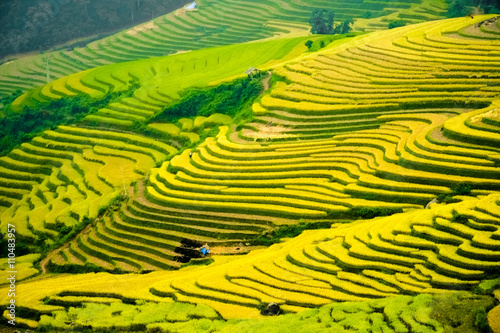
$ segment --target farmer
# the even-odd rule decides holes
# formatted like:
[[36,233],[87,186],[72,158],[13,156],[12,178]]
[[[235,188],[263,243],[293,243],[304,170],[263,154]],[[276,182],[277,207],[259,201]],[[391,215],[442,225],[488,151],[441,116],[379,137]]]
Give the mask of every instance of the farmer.
[[210,251],[210,249],[208,245],[208,244],[205,244],[199,251],[204,255],[202,256],[206,256]]

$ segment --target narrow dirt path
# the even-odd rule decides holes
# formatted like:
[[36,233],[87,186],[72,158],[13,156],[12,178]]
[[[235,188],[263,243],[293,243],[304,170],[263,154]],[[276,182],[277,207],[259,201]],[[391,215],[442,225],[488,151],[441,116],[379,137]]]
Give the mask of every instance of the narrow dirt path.
[[263,82],[263,89],[262,93],[266,91],[270,88],[270,83],[271,75],[272,75],[271,71],[266,72],[267,76],[263,79],[262,84]]

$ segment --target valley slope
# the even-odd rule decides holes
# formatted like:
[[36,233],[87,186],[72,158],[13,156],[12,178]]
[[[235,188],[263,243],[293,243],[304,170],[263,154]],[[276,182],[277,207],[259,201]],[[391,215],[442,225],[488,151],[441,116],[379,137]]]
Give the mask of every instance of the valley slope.
[[[221,319],[257,318],[264,305],[274,302],[291,314],[341,301],[361,314],[384,311],[386,329],[399,332],[423,330],[440,332],[444,326],[428,317],[432,296],[482,288],[484,281],[500,277],[500,98],[500,22],[493,14],[420,23],[390,30],[343,36],[315,52],[307,52],[305,40],[322,41],[321,36],[300,36],[209,48],[180,54],[112,64],[75,73],[29,91],[12,102],[12,113],[86,95],[99,100],[113,93],[124,93],[74,124],[49,129],[0,158],[0,210],[3,233],[11,223],[22,240],[30,240],[48,251],[40,268],[49,273],[88,269],[101,272],[75,275],[43,274],[17,284],[18,322],[31,327],[68,328],[68,318],[85,328],[86,312],[75,307],[85,303],[89,312],[114,311],[123,328],[133,331],[132,322],[142,329],[172,329],[187,322],[206,332]],[[168,115],[169,109],[198,91],[212,94],[211,89],[240,89],[247,80],[260,88],[236,114],[216,109],[210,114]],[[266,248],[256,247],[285,225],[331,225],[331,229],[309,230]],[[178,269],[196,246],[186,249],[186,241],[213,246],[212,260],[190,261],[209,265]],[[416,303],[426,310],[414,316],[393,310],[393,304]],[[120,314],[147,308],[152,312],[173,314],[133,320]],[[249,67],[258,67],[262,72],[253,80],[242,73]],[[120,325],[105,320],[92,328],[106,330]],[[0,289],[0,304],[8,305],[7,286]],[[327,322],[341,321],[330,306]],[[80,231],[64,238],[63,227]],[[251,252],[242,256],[223,256],[218,253],[243,253]],[[270,89],[261,88],[264,80]]]

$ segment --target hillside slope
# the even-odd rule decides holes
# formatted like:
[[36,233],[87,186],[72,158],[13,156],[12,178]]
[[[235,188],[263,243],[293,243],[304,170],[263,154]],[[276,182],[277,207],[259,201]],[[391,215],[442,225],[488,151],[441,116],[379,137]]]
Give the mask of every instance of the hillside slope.
[[[169,242],[188,238],[212,244],[238,245],[250,241],[270,228],[299,221],[325,222],[357,217],[364,212],[422,208],[438,196],[451,195],[457,186],[467,183],[474,189],[472,195],[485,195],[499,190],[500,184],[497,114],[498,58],[485,54],[499,44],[491,40],[483,52],[484,40],[478,39],[475,47],[467,40],[469,58],[459,55],[460,63],[453,57],[463,39],[441,35],[439,31],[470,26],[470,19],[459,18],[360,37],[274,70],[287,78],[287,83],[281,82],[254,105],[255,119],[239,129],[234,126],[221,126],[216,138],[208,138],[194,149],[186,150],[151,171],[146,181],[138,182],[128,201],[116,212],[99,223],[96,231],[89,236],[96,248],[107,248],[106,257],[132,259],[136,267],[144,264],[143,260],[118,250],[131,242],[115,239],[119,235],[128,239],[138,232],[150,235],[136,242],[137,250],[154,253],[173,248]],[[410,36],[420,49],[429,37],[439,40],[422,53],[398,46]],[[103,257],[81,248],[86,236],[81,236],[73,244],[73,249],[95,262]],[[368,50],[377,49],[377,58],[367,58]],[[57,263],[64,264],[75,262],[61,256]],[[159,235],[169,231],[169,241],[162,241]],[[487,73],[484,64],[475,60],[488,57]],[[107,268],[121,266],[108,260]],[[128,230],[129,236],[116,232],[121,229]],[[441,51],[438,57],[435,50],[438,45]]]
[[[468,289],[478,284],[480,280],[498,276],[500,250],[498,228],[500,221],[500,196],[496,194],[477,199],[463,197],[463,202],[437,206],[429,210],[419,210],[336,227],[331,229],[309,231],[295,238],[263,250],[255,251],[243,257],[215,257],[215,263],[209,266],[174,271],[162,271],[141,275],[112,275],[104,273],[54,277],[20,284],[16,287],[16,305],[30,310],[30,323],[35,326],[39,314],[54,314],[66,307],[85,302],[109,303],[114,302],[133,304],[135,300],[151,301],[169,304],[173,301],[208,305],[212,307],[224,318],[253,318],[259,316],[259,307],[270,302],[277,302],[285,312],[293,312],[334,302],[359,301],[403,295],[446,293],[455,289]],[[0,292],[2,305],[8,303],[6,286]]]
[[[349,18],[371,17],[359,29],[386,29],[389,20],[396,19],[400,16],[409,23],[415,23],[435,19],[443,18],[446,6],[443,1],[416,0],[393,3],[389,1],[351,2],[345,7],[346,1],[340,0],[319,3],[310,0],[304,1],[249,1],[203,0],[198,2],[195,10],[180,9],[134,28],[126,30],[109,37],[91,43],[84,47],[68,51],[63,50],[25,57],[0,65],[0,97],[4,97],[18,89],[25,91],[47,82],[67,75],[107,64],[166,55],[178,52],[239,43],[293,33],[298,33],[303,36],[308,34],[309,27],[307,23],[313,9],[319,6],[335,11],[336,23]],[[372,26],[370,20],[375,20]]]
[[[157,140],[131,132],[129,127],[136,122],[144,122],[167,106],[179,92],[188,87],[207,85],[210,81],[241,74],[251,65],[264,65],[270,61],[292,59],[306,51],[303,37],[283,40],[243,44],[203,50],[161,58],[155,58],[107,66],[60,79],[22,96],[18,102],[32,105],[44,98],[61,99],[66,92],[68,98],[77,94],[73,91],[83,94],[105,94],[112,90],[118,91],[130,85],[129,80],[136,78],[141,86],[134,93],[132,97],[123,98],[86,117],[80,127],[60,126],[54,130],[48,130],[0,159],[0,177],[2,226],[9,221],[17,223],[19,234],[33,237],[33,232],[45,232],[53,236],[61,223],[70,226],[78,223],[85,216],[93,218],[114,198],[133,182],[139,180],[155,166],[172,157],[180,147],[178,142],[165,139]],[[101,126],[87,127],[98,122]],[[118,126],[119,131],[108,126]]]
[[[110,226],[141,232],[155,220],[155,227],[184,232],[170,240],[203,236],[200,240],[217,243],[215,233],[223,231],[222,242],[237,244],[256,237],[268,228],[281,224],[293,224],[302,219],[327,221],[352,216],[360,208],[393,209],[422,207],[441,194],[450,194],[459,183],[471,183],[475,194],[486,194],[499,189],[499,159],[496,107],[499,57],[495,55],[499,40],[479,38],[466,40],[454,34],[492,16],[433,22],[337,41],[326,50],[303,56],[296,63],[273,64],[276,72],[286,78],[286,82],[280,82],[254,106],[254,120],[241,127],[221,127],[217,138],[208,138],[195,148],[173,157],[177,150],[168,143],[155,143],[149,138],[106,130],[61,126],[55,131],[48,131],[0,159],[2,183],[2,225],[14,221],[23,235],[34,237],[33,233],[42,232],[55,236],[60,225],[74,226],[85,216],[94,217],[127,185],[149,174],[146,185],[141,181],[131,199],[102,228],[106,229],[90,237],[96,247],[105,246],[109,252],[97,259],[89,244],[73,244],[81,256],[106,268],[114,267],[113,258],[141,268],[133,254],[116,249],[131,243],[108,236]],[[262,65],[276,58],[289,62],[304,52],[303,37],[223,47],[130,63],[112,65],[59,80],[19,98],[21,104],[49,95],[60,99],[54,92],[62,87],[100,93],[126,86],[129,78],[137,78],[141,86],[131,97],[112,104],[87,118],[127,129],[135,121],[144,122],[169,102],[168,96],[186,87],[237,74],[256,62],[256,58],[242,56],[268,50],[259,60]],[[134,246],[144,253],[156,253],[177,246],[156,240],[153,247],[146,238]],[[220,58],[222,53],[229,59],[209,67],[205,64]],[[172,257],[158,258],[161,268]],[[181,221],[174,216],[180,213],[191,217]],[[76,261],[68,257],[59,263]]]
[[[159,316],[141,319],[141,323],[259,317],[260,308],[273,301],[290,313],[335,302],[361,301],[367,312],[387,309],[371,299],[401,296],[401,304],[410,304],[410,295],[447,293],[459,289],[473,290],[483,280],[500,277],[500,170],[500,21],[492,14],[430,22],[338,40],[318,52],[306,52],[303,37],[227,46],[134,62],[114,64],[58,80],[18,98],[16,105],[34,105],[37,98],[57,100],[77,90],[96,96],[128,87],[133,78],[140,87],[130,96],[99,110],[83,123],[49,130],[0,159],[0,208],[3,232],[9,222],[16,225],[17,233],[37,241],[42,233],[52,243],[63,228],[79,224],[88,217],[99,217],[77,237],[52,253],[45,267],[54,271],[84,267],[112,271],[145,273],[120,275],[104,273],[36,277],[16,285],[19,321],[33,327],[43,324],[71,321],[70,311],[107,311],[117,314],[124,328],[130,328],[129,305],[147,306]],[[241,71],[257,62],[252,54],[259,54],[258,67],[274,72],[273,85],[253,102],[251,121],[217,113],[150,122],[153,115],[158,115],[185,88],[241,76]],[[242,256],[214,256],[212,265],[179,269],[179,248],[188,241],[230,246],[233,254],[242,246],[280,226],[300,223],[332,223],[331,229],[308,231],[297,237]],[[408,314],[388,325],[393,331],[409,332],[415,321],[437,328],[424,312],[414,319]],[[133,131],[138,124],[168,134],[160,138]],[[102,215],[105,207],[126,190],[129,196]],[[350,223],[346,220],[397,212],[401,213]],[[8,304],[7,287],[0,288],[0,305]],[[84,303],[93,303],[82,310],[75,310]],[[108,322],[96,325],[108,330]],[[190,139],[181,144],[181,134]]]

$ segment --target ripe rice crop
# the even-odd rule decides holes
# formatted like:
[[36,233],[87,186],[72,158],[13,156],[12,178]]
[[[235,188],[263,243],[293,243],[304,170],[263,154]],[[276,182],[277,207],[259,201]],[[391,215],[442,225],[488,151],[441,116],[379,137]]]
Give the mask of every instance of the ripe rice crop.
[[[296,59],[306,38],[237,45],[102,67],[81,75],[78,87],[63,79],[20,98],[16,105],[72,93],[86,85],[90,93],[124,89],[132,78],[141,83],[141,89],[87,118],[88,123],[120,124],[112,130],[67,126],[48,131],[0,159],[0,193],[2,221],[18,225],[20,234],[33,237],[40,231],[54,236],[61,221],[68,227],[87,217],[101,216],[88,231],[80,234],[65,248],[55,252],[48,267],[63,269],[88,263],[110,271],[118,269],[145,273],[140,275],[90,274],[33,280],[19,285],[19,305],[39,314],[66,310],[56,304],[88,301],[107,302],[111,297],[129,305],[143,301],[159,302],[159,307],[174,301],[210,305],[224,318],[259,316],[259,307],[274,301],[290,312],[326,305],[334,301],[344,302],[322,318],[332,318],[332,323],[367,329],[367,324],[396,331],[439,331],[440,326],[419,309],[427,307],[432,296],[422,295],[413,305],[410,295],[445,293],[455,289],[470,289],[497,273],[500,247],[498,228],[500,224],[498,125],[495,117],[499,59],[494,43],[480,38],[460,42],[454,33],[476,21],[459,18],[357,37]],[[184,88],[205,85],[240,74],[251,63],[264,64],[281,59],[296,61],[278,66],[275,72],[286,78],[258,100],[252,121],[238,123],[224,115],[198,116],[174,124],[151,125],[168,133],[172,145],[123,130],[135,121],[143,121],[177,98]],[[208,243],[214,248],[231,247],[230,253],[248,252],[257,238],[271,236],[277,226],[299,223],[333,223],[330,229],[304,231],[301,235],[240,257],[212,256],[213,264],[180,269],[178,249],[185,239]],[[140,35],[136,42],[146,38],[144,53],[135,51],[130,42],[96,46],[86,51],[117,61],[159,51],[149,48],[155,40]],[[178,153],[175,138],[192,134],[193,143],[220,124],[219,134]],[[361,221],[345,221],[363,216],[362,209],[379,216],[398,208],[403,213]],[[130,196],[101,217],[106,206],[124,190]],[[193,17],[178,17],[173,24],[178,30],[191,25]],[[230,33],[243,34],[253,20],[247,19]],[[468,183],[473,190],[465,195],[454,192],[461,183]],[[180,310],[169,317],[179,321],[192,319]],[[280,4],[274,2],[265,8],[280,13]],[[152,34],[159,38],[169,33],[165,27]],[[209,19],[202,20],[205,29],[216,28]],[[0,292],[0,305],[9,303],[5,293]],[[387,296],[403,295],[389,306]],[[253,5],[250,17],[264,11]],[[422,209],[439,195],[438,201]],[[210,262],[206,258],[189,263]],[[163,80],[167,72],[172,80]],[[177,323],[163,323],[166,328]]]
[[[308,231],[292,241],[273,245],[269,249],[258,251],[245,258],[186,271],[150,273],[141,277],[141,284],[154,286],[155,294],[174,295],[179,294],[179,299],[203,303],[202,298],[206,297],[210,305],[215,305],[223,316],[233,317],[228,303],[251,309],[257,305],[255,297],[261,293],[286,304],[308,307],[317,304],[327,304],[328,300],[321,301],[317,296],[342,300],[359,299],[360,295],[365,299],[389,294],[428,293],[441,293],[452,287],[462,287],[477,284],[477,278],[493,268],[485,264],[479,265],[473,260],[462,257],[459,249],[466,249],[462,244],[469,244],[465,239],[444,231],[439,232],[461,243],[445,243],[427,238],[423,233],[422,225],[432,225],[432,217],[447,216],[451,219],[454,210],[466,207],[475,211],[480,204],[494,200],[498,201],[498,195],[491,195],[482,199],[470,199],[464,202],[435,207],[426,211],[414,211],[391,217],[373,219],[365,222],[345,225],[335,229]],[[130,284],[139,278],[131,276],[112,286],[103,286],[107,274],[90,274],[76,283],[73,277],[71,289],[66,285],[66,277],[54,278],[56,284],[50,284],[53,295],[65,290],[91,291],[98,287],[100,293],[111,293],[125,297],[153,298],[158,296],[147,296],[149,292],[142,294],[120,289],[123,284]],[[396,239],[403,225],[414,230],[413,236],[432,243],[438,250],[438,255],[425,249],[418,249],[418,241],[413,246],[411,238],[407,238],[405,243],[400,242],[398,246],[382,247],[366,235],[379,230],[381,235],[395,233]],[[327,259],[339,266],[334,269],[326,269],[325,261],[316,256],[306,256],[312,265],[289,259],[292,253],[307,250],[309,254],[312,249],[327,255]],[[399,249],[423,259],[415,260],[400,260],[392,254]],[[363,252],[359,246],[363,242],[373,243],[372,250]],[[35,297],[42,297],[43,292],[30,295],[30,304],[38,304]],[[353,274],[348,271],[354,267],[361,267],[360,274]],[[195,277],[208,276],[212,277],[196,283]],[[245,295],[244,288],[250,288],[255,291]],[[493,231],[477,230],[481,234],[491,234]],[[375,267],[385,267],[384,271],[374,270]],[[42,305],[29,305],[41,310]],[[19,299],[20,305],[29,300]],[[26,283],[26,287],[40,282]],[[45,305],[44,309],[56,309]],[[366,259],[357,259],[360,254]],[[304,278],[311,279],[308,284]],[[425,221],[431,217],[429,224]],[[223,293],[226,288],[229,293]],[[258,296],[262,300],[269,300]]]

